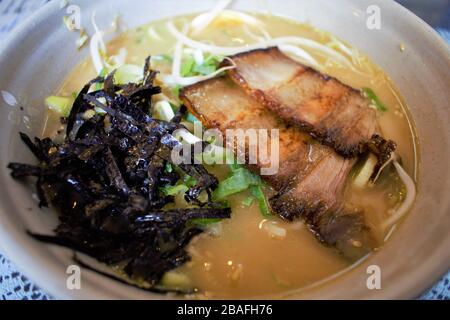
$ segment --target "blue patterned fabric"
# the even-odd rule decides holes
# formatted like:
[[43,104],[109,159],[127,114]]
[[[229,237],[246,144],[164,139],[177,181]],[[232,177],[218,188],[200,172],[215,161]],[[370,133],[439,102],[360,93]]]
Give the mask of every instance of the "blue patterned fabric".
[[[44,291],[40,289],[23,275],[0,253],[0,299],[7,300],[43,300],[52,299],[52,297]],[[21,21],[39,7],[49,1],[47,0],[0,0],[0,41]],[[420,299],[435,300],[450,300],[450,271],[444,278],[428,291],[420,297]],[[450,33],[448,29],[442,28],[437,28],[438,32],[450,43]],[[448,13],[445,19],[446,28],[450,21]],[[404,6],[409,1],[402,1]]]
[[421,299],[426,300],[450,300],[450,271],[446,276],[431,289],[423,295],[422,295]]
[[50,296],[40,289],[26,278],[26,277],[16,270],[14,266],[3,256],[0,253],[0,299],[5,300],[45,300],[50,299]]

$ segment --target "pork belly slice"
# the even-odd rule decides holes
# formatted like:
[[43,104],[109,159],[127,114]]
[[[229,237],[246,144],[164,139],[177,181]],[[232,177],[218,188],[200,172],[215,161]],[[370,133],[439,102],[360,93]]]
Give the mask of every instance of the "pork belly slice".
[[343,203],[343,186],[355,161],[351,160],[342,161],[342,157],[331,151],[316,162],[315,167],[305,175],[299,175],[291,182],[291,187],[270,199],[271,209],[290,221],[299,217],[303,218],[308,224],[311,231],[315,233],[319,240],[335,247],[347,257],[353,260],[357,260],[369,252],[374,245],[374,241],[371,237],[368,227],[365,223],[363,212],[346,209]]
[[[273,211],[285,219],[290,220],[302,217],[319,239],[328,245],[336,247],[346,256],[352,259],[358,258],[369,252],[372,245],[369,229],[364,222],[364,215],[360,212],[346,212],[342,204],[346,180],[355,160],[342,158],[334,150],[315,141],[306,133],[295,127],[288,125],[271,111],[263,106],[227,77],[219,77],[184,88],[181,92],[181,98],[192,114],[198,117],[206,128],[216,128],[225,136],[227,129],[279,129],[279,169],[276,174],[262,177],[278,192],[270,201]],[[259,174],[259,169],[265,165],[258,160],[257,164],[247,166],[253,171]]]
[[[248,93],[287,122],[300,127],[322,143],[331,147],[344,157],[353,157],[367,150],[367,145],[375,135],[377,131],[376,110],[370,107],[370,101],[363,96],[361,92],[350,87],[331,77],[322,74],[293,60],[281,52],[277,47],[267,48],[241,53],[229,58],[235,63],[236,68],[228,71],[230,77]],[[382,158],[387,156],[383,154],[391,150],[376,150],[376,154]],[[230,60],[224,60],[224,64],[230,64]],[[392,143],[388,146],[393,147]]]

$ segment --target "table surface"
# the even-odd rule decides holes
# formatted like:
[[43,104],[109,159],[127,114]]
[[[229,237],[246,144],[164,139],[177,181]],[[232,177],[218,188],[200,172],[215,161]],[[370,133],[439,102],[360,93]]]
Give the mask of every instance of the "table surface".
[[[40,300],[53,299],[50,295],[39,288],[22,274],[0,253],[0,295],[1,299],[10,300],[20,299],[27,300]],[[450,0],[397,0],[403,5],[407,7],[422,18],[432,26],[450,43]],[[49,1],[47,0],[0,0],[0,41],[4,39],[11,30],[13,29],[30,14]],[[450,271],[446,276],[420,297],[420,299],[447,300],[450,299]]]

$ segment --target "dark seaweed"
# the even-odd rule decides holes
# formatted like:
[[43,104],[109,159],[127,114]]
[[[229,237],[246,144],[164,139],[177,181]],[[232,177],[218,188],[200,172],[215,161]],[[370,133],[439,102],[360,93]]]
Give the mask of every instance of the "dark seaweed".
[[[203,231],[190,222],[194,219],[229,218],[231,210],[211,201],[211,194],[219,182],[200,164],[184,164],[176,166],[171,159],[172,150],[180,148],[182,144],[171,135],[175,129],[182,128],[180,121],[186,110],[185,106],[180,107],[172,121],[167,122],[154,119],[150,116],[152,95],[160,93],[161,89],[153,83],[157,72],[150,70],[148,58],[144,68],[143,81],[119,86],[114,83],[114,73],[109,74],[106,78],[98,77],[84,86],[76,98],[69,116],[63,121],[67,124],[66,137],[63,143],[58,144],[47,138],[31,140],[26,134],[20,132],[20,137],[39,161],[38,165],[12,163],[8,165],[13,178],[37,177],[36,187],[41,206],[52,204],[58,209],[60,222],[55,231],[56,235],[41,235],[29,232],[37,240],[62,246],[81,252],[109,265],[124,264],[124,271],[132,280],[144,280],[155,289],[164,273],[183,264],[190,259],[185,249],[190,240]],[[164,206],[175,199],[160,192],[159,187],[176,184],[183,175],[189,175],[198,182],[185,193],[186,200],[193,203],[189,208],[164,210]],[[86,110],[103,110],[88,118]],[[164,170],[169,163],[178,170],[170,172]],[[202,202],[198,199],[203,192],[208,195],[208,200]],[[103,84],[103,89],[92,91],[93,84]]]

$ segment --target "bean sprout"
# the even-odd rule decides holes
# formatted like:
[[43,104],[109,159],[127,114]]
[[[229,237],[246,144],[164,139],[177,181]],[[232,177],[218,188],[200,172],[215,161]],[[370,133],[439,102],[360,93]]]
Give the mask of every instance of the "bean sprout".
[[192,20],[191,25],[192,35],[197,35],[203,31],[222,11],[230,5],[233,0],[220,0],[214,8],[210,11],[203,14],[198,15],[197,17]]
[[[170,33],[175,37],[177,41],[189,47],[201,50],[212,54],[228,56],[251,50],[262,49],[275,46],[291,45],[291,47],[284,47],[290,49],[290,53],[295,53],[292,49],[292,45],[296,46],[309,48],[318,51],[318,53],[322,54],[331,58],[338,64],[348,68],[360,75],[367,76],[367,75],[356,69],[350,60],[340,53],[322,44],[313,40],[301,37],[290,36],[268,39],[252,44],[243,46],[229,47],[217,46],[204,43],[193,39],[178,30],[172,21],[167,21],[167,27]],[[300,59],[305,59],[304,51],[296,51],[297,53],[301,53]]]
[[408,212],[412,205],[414,201],[416,194],[416,187],[414,181],[396,160],[392,160],[394,165],[400,178],[404,184],[406,188],[406,196],[399,208],[383,223],[383,229],[385,230],[391,227],[396,223]]

